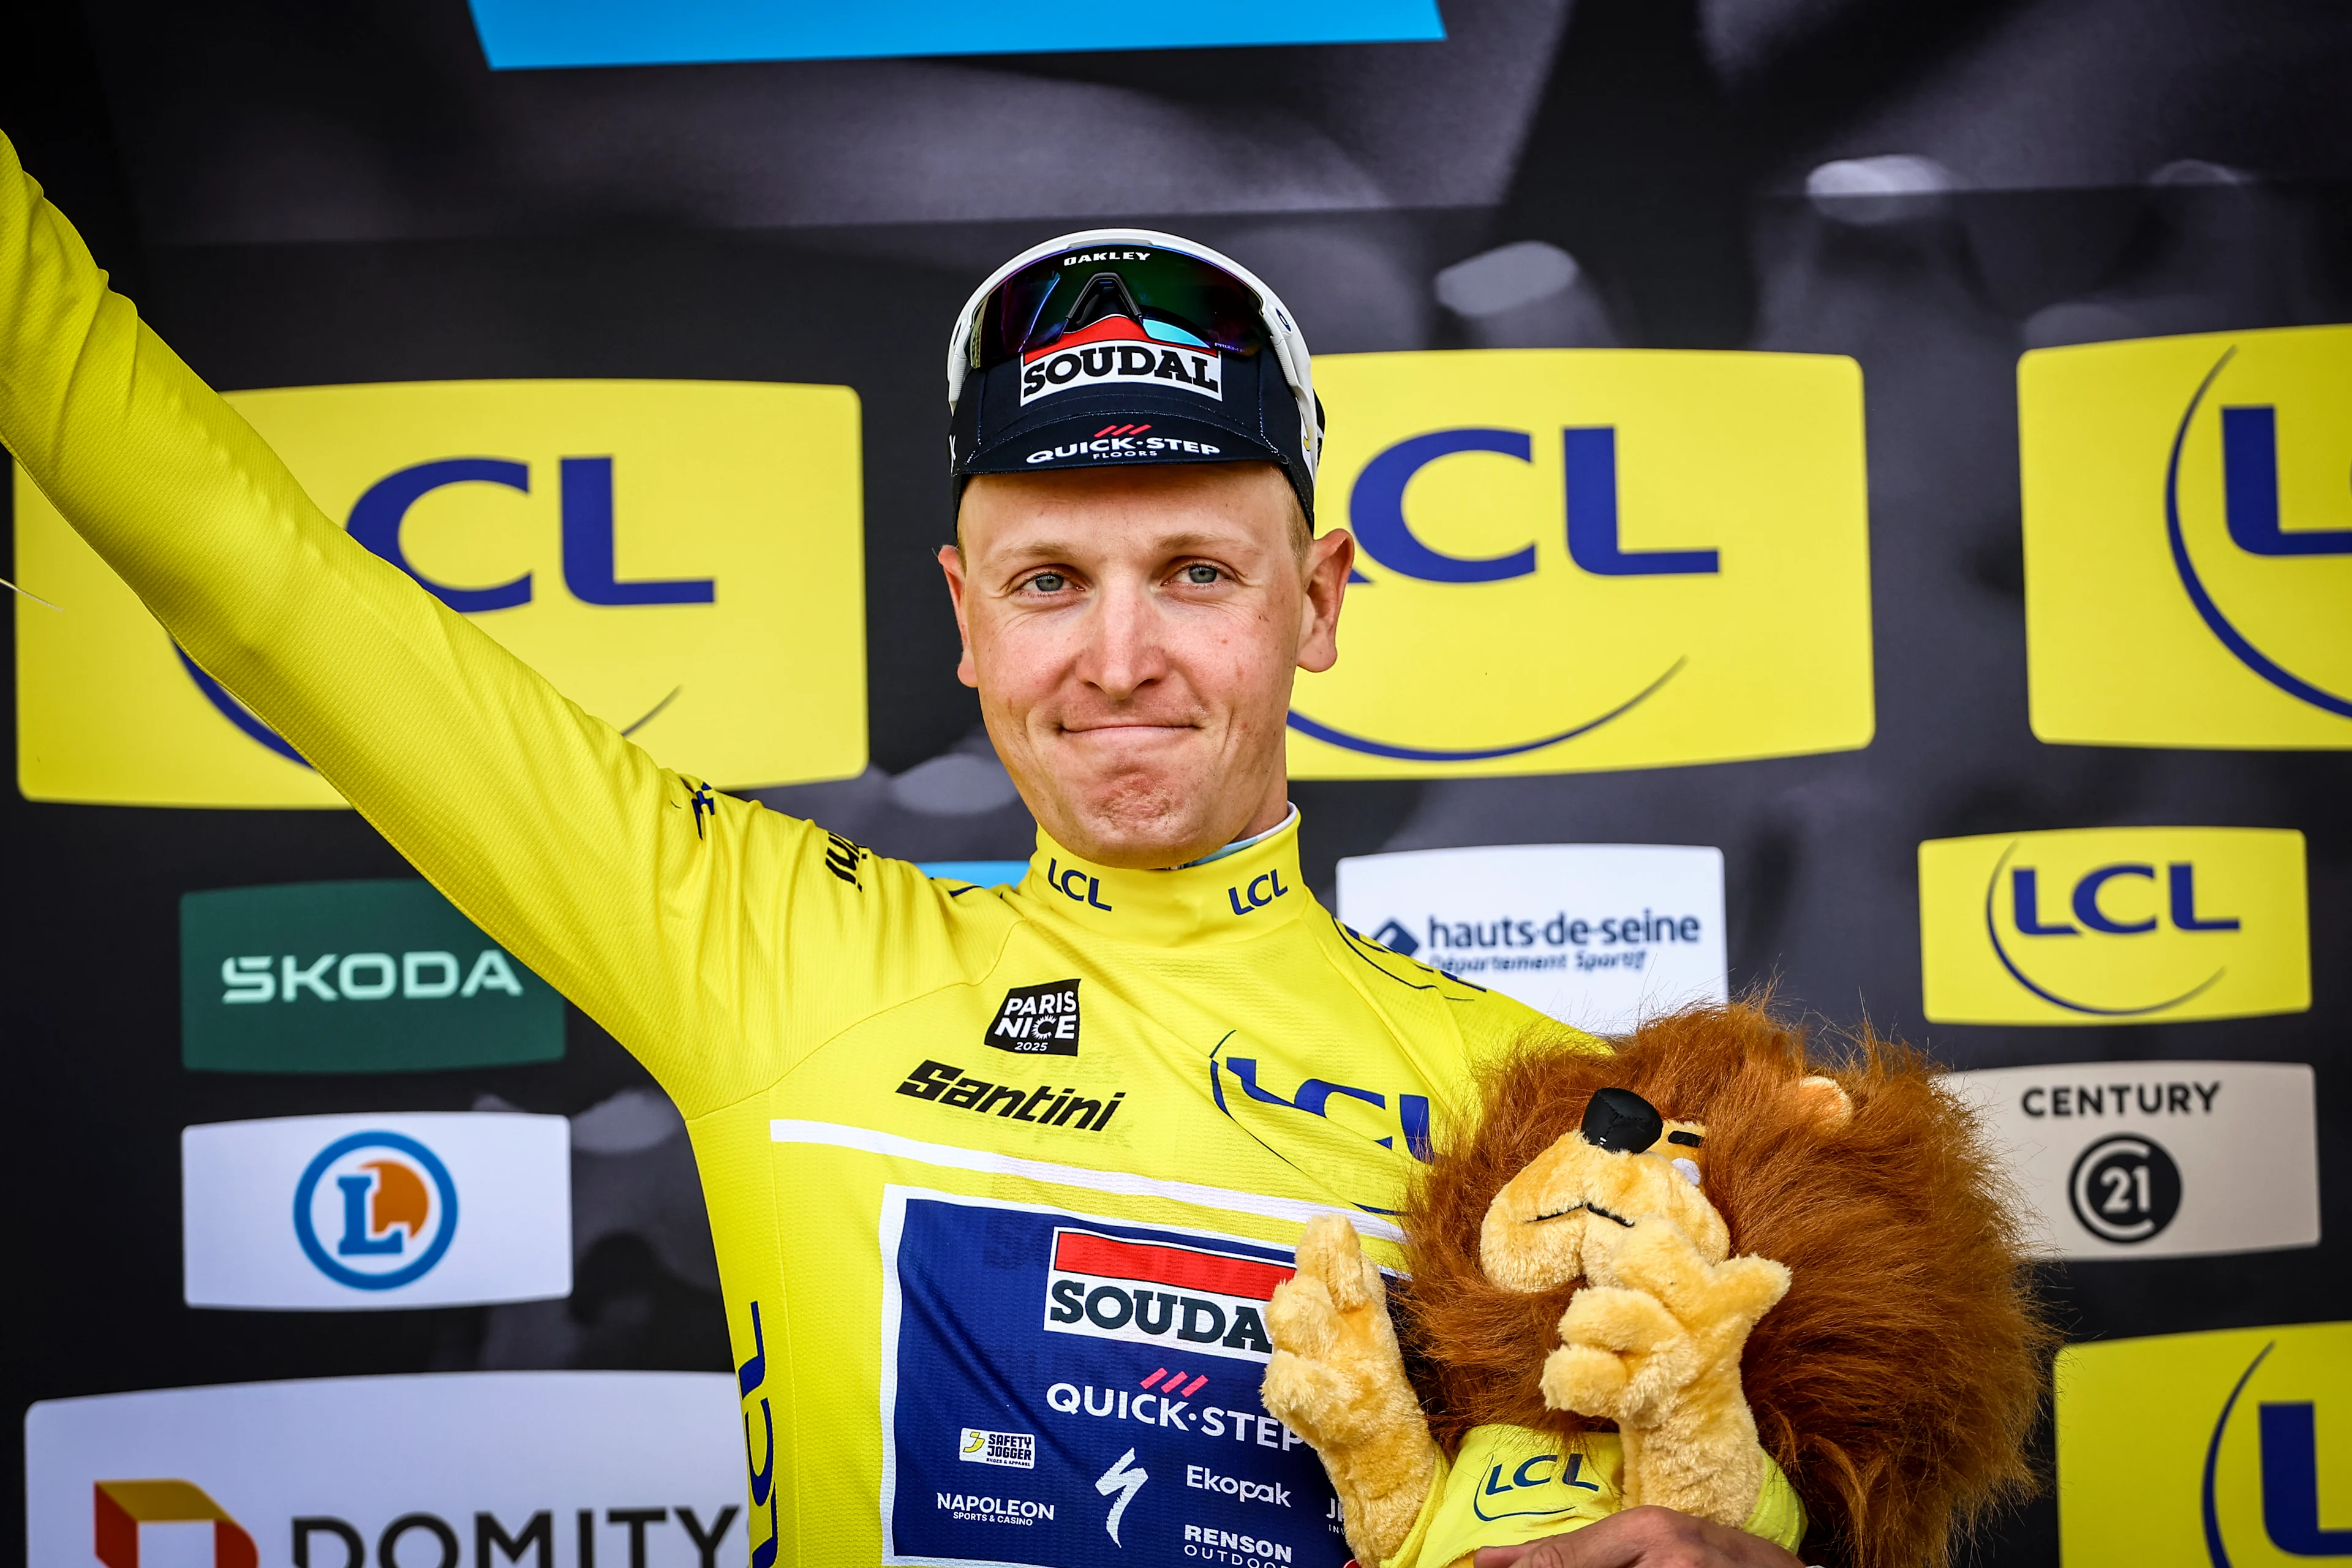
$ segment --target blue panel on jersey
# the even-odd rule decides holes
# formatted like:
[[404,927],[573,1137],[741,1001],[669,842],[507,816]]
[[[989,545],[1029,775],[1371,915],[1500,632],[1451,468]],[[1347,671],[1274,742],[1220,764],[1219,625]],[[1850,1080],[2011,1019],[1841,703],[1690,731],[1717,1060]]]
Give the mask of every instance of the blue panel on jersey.
[[1265,1412],[1258,1393],[1267,1352],[1262,1313],[1273,1286],[1291,1271],[1287,1252],[1233,1238],[1117,1225],[1034,1207],[891,1192],[885,1205],[884,1561],[1051,1564],[1060,1568],[1187,1560],[1288,1568],[1339,1568],[1349,1557],[1335,1500],[1315,1451]]
[[1445,37],[1435,0],[1191,0],[1183,5],[1051,8],[999,0],[901,0],[884,5],[782,0],[697,0],[658,5],[646,0],[469,0],[488,60],[494,69],[825,58],[992,54],[1441,39]]
[[947,860],[918,863],[918,868],[928,877],[971,883],[983,887],[1017,885],[1025,874],[1028,863],[1024,860]]

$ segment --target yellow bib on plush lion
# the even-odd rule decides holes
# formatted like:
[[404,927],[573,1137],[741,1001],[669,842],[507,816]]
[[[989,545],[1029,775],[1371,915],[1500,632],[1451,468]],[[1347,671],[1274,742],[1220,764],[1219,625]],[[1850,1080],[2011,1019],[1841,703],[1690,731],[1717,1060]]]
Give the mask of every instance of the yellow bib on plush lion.
[[1652,1023],[1603,1056],[1570,1041],[1532,1041],[1486,1077],[1483,1117],[1436,1151],[1404,1214],[1411,1279],[1391,1318],[1387,1288],[1343,1219],[1318,1219],[1301,1240],[1297,1275],[1272,1301],[1265,1405],[1316,1447],[1340,1496],[1349,1543],[1365,1568],[1451,1568],[1479,1546],[1536,1540],[1641,1504],[1664,1505],[1863,1567],[1944,1562],[1953,1532],[1975,1512],[2030,1485],[2021,1448],[2040,1401],[2048,1333],[2027,1294],[2010,1203],[1969,1113],[1915,1053],[1865,1037],[1850,1062],[1821,1070],[1801,1040],[1757,1008],[1696,1009]]

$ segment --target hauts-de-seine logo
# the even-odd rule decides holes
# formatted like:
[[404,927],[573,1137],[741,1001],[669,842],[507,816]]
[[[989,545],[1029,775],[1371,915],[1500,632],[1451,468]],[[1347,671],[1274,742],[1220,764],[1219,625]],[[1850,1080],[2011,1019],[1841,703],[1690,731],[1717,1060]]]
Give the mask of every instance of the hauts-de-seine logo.
[[2332,1322],[2147,1338],[2067,1347],[2056,1370],[2061,1555],[2071,1568],[2266,1568],[2352,1558],[2352,1477],[2336,1447],[2352,1409],[2352,1323]]
[[2031,690],[2034,730],[2045,742],[2219,747],[2352,747],[2352,327],[2330,326],[2138,341],[2038,351],[2020,363],[2020,388]]
[[[624,382],[473,382],[301,388],[235,394],[230,400],[285,460],[309,496],[354,539],[532,665],[581,706],[628,733],[666,763],[727,788],[855,774],[866,761],[859,411],[849,388],[754,384]],[[26,584],[73,612],[26,632],[19,665],[20,780],[28,798],[128,804],[246,806],[341,805],[290,745],[199,668],[20,474],[17,488],[17,564]],[[384,723],[437,721],[386,710]]]
[[1937,1023],[2088,1025],[2302,1012],[2311,1004],[2304,839],[2294,830],[2232,828],[2095,828],[1986,836],[1925,842],[1919,851],[1923,980],[1927,1016]]
[[1436,776],[1643,767],[1839,750],[1866,745],[1874,728],[1861,379],[1852,360],[1824,356],[1604,351],[1486,351],[1325,356],[1317,381],[1339,417],[1318,480],[1328,517],[1349,525],[1360,546],[1338,666],[1299,680],[1290,721],[1291,771],[1305,777]]
[[396,1132],[372,1130],[345,1136],[323,1148],[304,1171],[294,1194],[293,1222],[305,1256],[322,1274],[340,1284],[368,1290],[394,1289],[422,1278],[444,1258],[457,1232],[459,1215],[457,1189],[444,1163],[424,1142]]

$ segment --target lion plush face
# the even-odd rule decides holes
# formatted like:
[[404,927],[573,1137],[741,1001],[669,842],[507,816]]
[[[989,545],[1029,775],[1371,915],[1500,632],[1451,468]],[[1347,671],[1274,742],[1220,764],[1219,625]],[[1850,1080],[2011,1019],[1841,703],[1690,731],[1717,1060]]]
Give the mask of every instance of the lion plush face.
[[1505,1289],[1531,1293],[1547,1291],[1579,1279],[1610,1280],[1609,1259],[1641,1219],[1661,1218],[1686,1237],[1706,1262],[1720,1263],[1729,1255],[1728,1227],[1703,1192],[1705,1127],[1700,1123],[1658,1120],[1660,1141],[1641,1149],[1612,1149],[1596,1144],[1581,1131],[1566,1133],[1497,1192],[1482,1224],[1479,1260],[1487,1278]]

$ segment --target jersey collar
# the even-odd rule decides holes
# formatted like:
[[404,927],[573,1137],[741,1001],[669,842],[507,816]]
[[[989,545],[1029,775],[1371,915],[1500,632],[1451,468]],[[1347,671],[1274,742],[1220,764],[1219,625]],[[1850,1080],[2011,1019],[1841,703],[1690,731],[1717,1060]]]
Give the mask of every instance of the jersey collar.
[[1315,904],[1299,871],[1297,843],[1299,816],[1295,810],[1284,825],[1212,858],[1171,870],[1133,870],[1099,866],[1061,847],[1042,829],[1019,892],[1048,918],[1098,936],[1164,947],[1247,940],[1299,917]]

